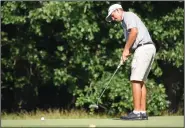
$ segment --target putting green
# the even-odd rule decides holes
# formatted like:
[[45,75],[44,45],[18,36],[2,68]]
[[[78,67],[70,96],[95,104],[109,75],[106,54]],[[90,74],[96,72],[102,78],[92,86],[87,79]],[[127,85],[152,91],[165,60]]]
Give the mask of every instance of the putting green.
[[1,120],[1,126],[4,127],[88,127],[92,124],[96,126],[97,127],[177,127],[184,127],[184,116],[159,116],[155,117],[149,117],[149,120],[135,121],[128,121],[116,119],[47,119],[47,117],[46,116],[44,121],[41,121],[40,119],[28,120]]

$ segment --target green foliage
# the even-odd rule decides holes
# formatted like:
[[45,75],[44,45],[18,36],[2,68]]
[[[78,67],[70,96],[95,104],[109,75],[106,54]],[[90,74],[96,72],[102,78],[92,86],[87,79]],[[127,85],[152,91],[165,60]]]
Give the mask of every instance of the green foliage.
[[[125,68],[120,70],[113,78],[110,84],[107,86],[107,84],[111,77],[113,73],[105,72],[99,81],[90,84],[90,86],[87,85],[83,91],[81,90],[82,91],[77,90],[75,93],[78,97],[76,102],[76,106],[82,107],[91,104],[96,104],[98,99],[99,107],[104,109],[106,113],[112,115],[121,113],[125,113],[128,111],[132,111],[133,107],[132,91],[131,88],[130,82],[128,79],[129,75],[124,73]],[[165,89],[163,85],[161,84],[157,85],[153,80],[150,80],[146,83],[148,92],[147,99],[147,110],[150,115],[161,115],[163,111],[167,109],[169,105],[169,103],[166,99]],[[99,99],[100,94],[101,94],[105,87],[107,87],[105,92],[102,97],[103,98]],[[91,111],[94,112],[94,110]]]
[[183,29],[184,23],[184,9],[180,8],[176,8],[174,12],[170,12],[163,16],[162,16],[158,19],[148,20],[150,19],[145,19],[148,27],[151,32],[152,37],[155,43],[157,43],[157,46],[159,50],[157,54],[156,59],[159,60],[166,61],[172,64],[176,67],[178,68],[182,66],[183,66],[184,60],[184,55],[183,57],[184,52],[183,47],[184,27]]
[[[90,2],[92,1],[76,2],[44,1],[3,1],[1,11],[2,28],[1,32],[2,58],[1,62],[2,70],[2,99],[5,104],[11,92],[13,99],[7,106],[11,106],[11,108],[26,108],[24,104],[29,103],[35,107],[39,100],[41,88],[48,86],[56,90],[54,94],[61,98],[58,94],[61,94],[60,90],[63,86],[67,88],[67,96],[74,95],[72,99],[67,99],[73,107],[76,99],[76,106],[84,106],[95,100],[106,82],[118,64],[125,41],[121,25],[116,23],[106,23],[105,18],[107,14],[107,9],[112,2]],[[165,101],[165,95],[163,91],[164,87],[157,86],[164,83],[162,76],[165,70],[161,68],[161,64],[172,64],[179,72],[183,70],[183,36],[184,30],[182,26],[184,26],[184,11],[178,2],[170,3],[167,4],[170,9],[166,8],[159,8],[156,2],[124,2],[121,3],[126,10],[132,10],[140,15],[147,26],[155,43],[160,45],[151,73],[150,81],[148,87],[151,92],[150,96],[155,97],[149,108],[149,112],[155,115],[160,115],[159,110],[163,110],[167,107]],[[130,110],[132,107],[131,103],[132,101],[128,78],[129,78],[131,58],[124,64],[122,71],[115,77],[100,103],[103,103],[104,110],[111,114],[118,112]],[[164,13],[156,13],[156,10],[159,10]],[[92,95],[86,93],[93,90]],[[152,82],[159,78],[159,82]],[[161,100],[163,104],[157,103]],[[153,105],[157,105],[157,110]],[[89,96],[87,101],[85,98]]]
[[165,92],[165,90],[164,85],[160,84],[157,86],[156,87],[156,82],[152,81],[148,81],[146,85],[148,93],[147,91],[147,109],[148,113],[150,113],[152,115],[160,115],[169,107],[170,103],[167,99],[166,101],[167,96]]

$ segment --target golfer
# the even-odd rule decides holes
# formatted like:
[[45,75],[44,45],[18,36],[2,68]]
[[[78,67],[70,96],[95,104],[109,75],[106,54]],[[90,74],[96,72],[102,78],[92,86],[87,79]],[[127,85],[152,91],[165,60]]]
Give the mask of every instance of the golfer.
[[130,79],[132,87],[132,91],[133,99],[134,110],[126,116],[121,116],[121,119],[126,120],[147,120],[148,116],[146,112],[146,96],[147,92],[145,84],[146,81],[154,59],[156,53],[156,49],[154,44],[146,27],[139,17],[135,14],[132,12],[128,12],[123,10],[122,6],[119,4],[114,4],[109,7],[108,11],[108,15],[105,20],[109,22],[114,21],[121,22],[124,31],[124,35],[126,39],[126,43],[123,50],[122,54],[122,58],[123,62],[127,60],[129,56],[133,53],[134,54],[133,59],[131,65],[131,74]]

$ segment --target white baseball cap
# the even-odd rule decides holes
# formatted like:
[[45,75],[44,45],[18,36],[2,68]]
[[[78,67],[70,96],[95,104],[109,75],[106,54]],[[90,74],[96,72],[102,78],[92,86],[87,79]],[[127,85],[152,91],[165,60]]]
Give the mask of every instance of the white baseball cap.
[[112,20],[111,16],[112,12],[116,10],[117,9],[122,8],[123,7],[119,4],[114,4],[110,6],[108,10],[108,16],[107,14],[106,20],[107,22],[111,22]]

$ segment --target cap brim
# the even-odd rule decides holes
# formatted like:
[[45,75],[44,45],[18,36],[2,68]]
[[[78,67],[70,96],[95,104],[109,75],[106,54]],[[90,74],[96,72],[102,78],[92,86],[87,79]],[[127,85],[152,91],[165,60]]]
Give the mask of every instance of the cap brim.
[[111,22],[112,20],[110,13],[106,18],[107,23],[108,22]]
[[107,22],[111,22],[112,21],[112,17],[111,16],[112,12],[116,10],[117,9],[114,9],[110,11],[107,16],[106,19]]

